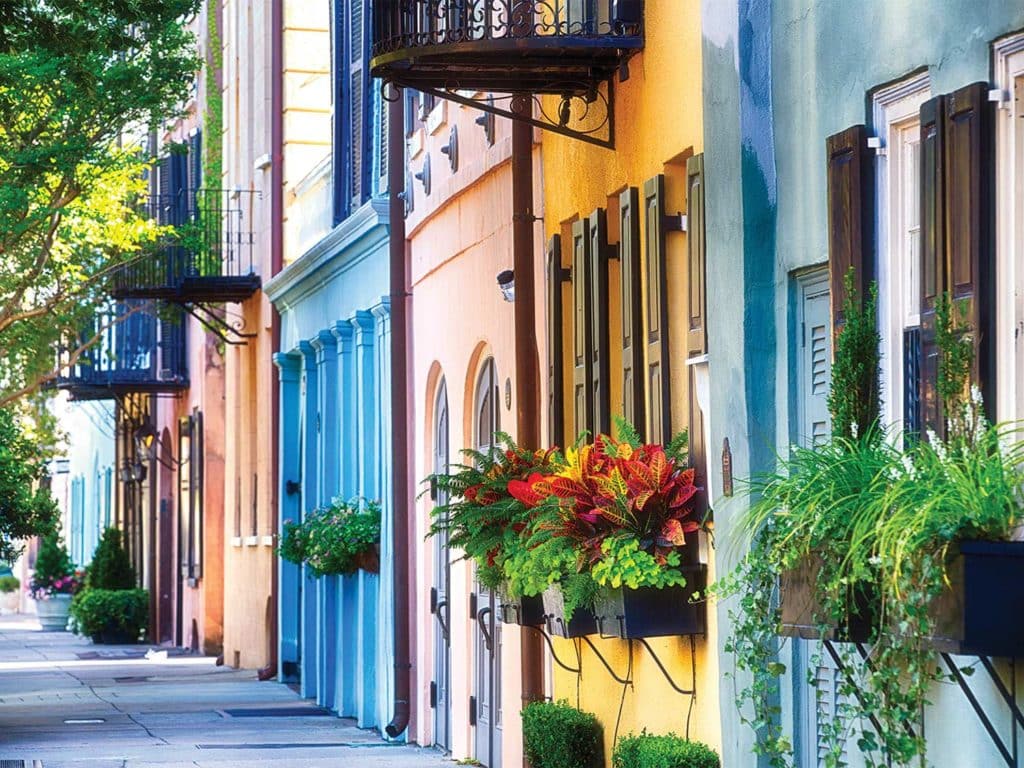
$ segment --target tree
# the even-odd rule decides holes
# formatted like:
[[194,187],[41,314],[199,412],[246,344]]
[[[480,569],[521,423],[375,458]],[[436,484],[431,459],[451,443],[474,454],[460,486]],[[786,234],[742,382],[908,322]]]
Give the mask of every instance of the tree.
[[154,243],[159,229],[141,215],[137,202],[145,190],[146,154],[130,141],[174,116],[185,101],[199,68],[192,36],[183,22],[198,9],[200,0],[5,0],[0,5],[0,408],[34,393],[58,376],[55,351],[60,342],[71,343],[61,361],[70,366],[96,339],[79,335],[106,299],[110,273]]
[[97,547],[88,570],[88,586],[93,589],[106,589],[110,590],[131,589],[136,588],[136,576],[128,553],[122,545],[122,535],[119,529],[111,527],[106,529]]
[[55,530],[58,511],[46,481],[47,473],[46,455],[24,433],[18,421],[10,409],[0,408],[0,560],[13,560],[20,551],[19,540],[38,535],[47,535]]

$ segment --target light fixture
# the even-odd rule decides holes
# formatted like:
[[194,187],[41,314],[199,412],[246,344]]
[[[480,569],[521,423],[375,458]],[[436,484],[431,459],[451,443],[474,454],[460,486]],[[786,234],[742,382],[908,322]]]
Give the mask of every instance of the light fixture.
[[146,459],[151,460],[155,458],[157,450],[157,435],[156,431],[150,422],[146,420],[136,429],[133,436],[137,453],[142,457]]
[[497,283],[503,297],[506,302],[514,302],[515,298],[514,271],[506,269],[499,273],[497,277]]
[[145,465],[140,461],[136,461],[131,467],[131,479],[137,483],[141,483],[146,479],[147,469]]

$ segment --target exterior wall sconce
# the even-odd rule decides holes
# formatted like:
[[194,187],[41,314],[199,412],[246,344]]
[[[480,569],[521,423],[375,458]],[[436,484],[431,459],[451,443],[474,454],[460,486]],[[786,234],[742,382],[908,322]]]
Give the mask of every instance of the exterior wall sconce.
[[152,424],[147,420],[142,423],[134,432],[133,437],[137,453],[144,458],[151,460],[156,458],[157,448],[157,436],[156,431]]
[[415,174],[415,178],[419,180],[422,183],[425,195],[429,196],[431,191],[431,180],[430,157],[428,153],[424,159],[424,160],[421,170]]
[[499,273],[497,277],[497,283],[503,297],[506,302],[514,302],[515,298],[514,275],[514,271],[506,269]]

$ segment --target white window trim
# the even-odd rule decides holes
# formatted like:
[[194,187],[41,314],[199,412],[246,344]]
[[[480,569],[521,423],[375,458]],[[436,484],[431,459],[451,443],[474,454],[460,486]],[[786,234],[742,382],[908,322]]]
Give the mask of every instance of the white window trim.
[[998,420],[1017,420],[1024,414],[1024,352],[1021,348],[1024,329],[1024,273],[1018,265],[1024,257],[1024,147],[1024,105],[1014,102],[1014,81],[1024,76],[1024,32],[993,42],[995,96],[999,97],[996,119],[996,319],[997,393],[996,412]]
[[889,146],[897,148],[899,133],[918,122],[921,105],[931,97],[931,86],[928,72],[920,72],[877,91],[873,95],[873,122],[880,141],[876,159],[876,226],[878,249],[877,269],[879,328],[881,339],[881,375],[882,417],[885,424],[901,424],[903,413],[903,377],[894,373],[902,370],[904,314],[898,310],[893,296],[902,287],[894,281],[893,259],[899,244],[894,239],[903,236],[896,226],[898,213],[890,203],[899,188],[902,157],[897,152],[889,153]]

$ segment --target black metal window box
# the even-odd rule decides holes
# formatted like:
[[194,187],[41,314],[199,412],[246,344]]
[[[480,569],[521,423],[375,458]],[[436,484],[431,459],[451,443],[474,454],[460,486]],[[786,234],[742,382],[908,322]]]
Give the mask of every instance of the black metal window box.
[[135,259],[118,270],[113,277],[111,295],[119,299],[158,299],[183,303],[239,302],[249,298],[261,285],[260,276],[255,272],[253,259],[254,235],[245,222],[253,222],[257,192],[251,191],[208,189],[182,189],[174,193],[151,195],[145,202],[146,215],[169,230]]

